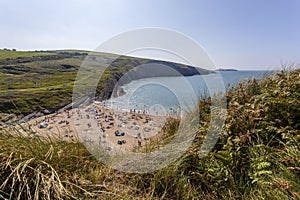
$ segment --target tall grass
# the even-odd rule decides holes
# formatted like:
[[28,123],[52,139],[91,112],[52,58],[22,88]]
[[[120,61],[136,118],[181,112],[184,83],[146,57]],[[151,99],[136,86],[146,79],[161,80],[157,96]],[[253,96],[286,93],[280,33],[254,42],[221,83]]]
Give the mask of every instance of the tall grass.
[[81,188],[74,176],[81,173],[88,172],[90,166],[87,167],[88,163],[92,162],[92,159],[83,147],[78,143],[67,143],[61,142],[43,141],[39,139],[31,139],[13,135],[9,135],[3,132],[0,136],[0,167],[1,171],[0,182],[0,197],[7,199],[55,199],[72,198],[77,192],[89,194],[90,193]]
[[[5,199],[300,199],[300,192],[300,74],[300,69],[290,71],[284,70],[276,75],[269,76],[262,80],[253,80],[241,83],[227,93],[228,106],[226,123],[219,140],[213,150],[205,157],[200,159],[198,155],[200,146],[209,127],[210,111],[210,98],[204,99],[199,102],[200,114],[200,120],[197,134],[192,145],[182,157],[171,165],[159,171],[147,174],[128,174],[115,171],[103,165],[94,159],[80,143],[23,138],[3,131],[0,135],[0,198]],[[177,120],[165,127],[166,132],[176,130]],[[165,137],[163,141],[167,141],[171,138]]]

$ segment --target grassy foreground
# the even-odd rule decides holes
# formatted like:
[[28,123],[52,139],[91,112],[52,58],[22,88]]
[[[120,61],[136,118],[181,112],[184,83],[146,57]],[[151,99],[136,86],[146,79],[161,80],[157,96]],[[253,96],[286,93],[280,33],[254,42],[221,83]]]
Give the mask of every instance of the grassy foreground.
[[240,84],[227,93],[228,106],[226,123],[219,140],[213,151],[203,159],[199,159],[198,154],[199,146],[209,126],[210,104],[210,99],[203,100],[199,103],[201,120],[197,136],[188,152],[170,166],[154,173],[148,174],[127,174],[115,171],[101,164],[94,159],[81,143],[72,143],[23,138],[6,133],[2,130],[0,137],[0,199],[300,199],[300,69],[291,72],[285,71],[258,81],[254,80]]

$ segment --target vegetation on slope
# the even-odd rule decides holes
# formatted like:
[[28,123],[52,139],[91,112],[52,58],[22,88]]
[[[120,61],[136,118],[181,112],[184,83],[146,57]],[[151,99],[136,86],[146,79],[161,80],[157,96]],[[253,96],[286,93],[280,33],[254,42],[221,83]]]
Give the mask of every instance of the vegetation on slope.
[[[91,80],[98,80],[99,77],[94,77],[98,73],[91,73],[91,70],[103,73],[97,87],[97,91],[96,95],[102,100],[109,98],[115,85],[124,74],[135,67],[147,63],[157,63],[166,65],[177,70],[184,75],[192,75],[196,73],[195,68],[181,64],[147,59],[116,55],[107,53],[95,52],[91,52],[76,50],[42,51],[31,52],[0,50],[0,111],[6,113],[22,114],[26,115],[36,111],[42,111],[46,110],[52,112],[72,102],[73,85],[78,71],[84,59],[86,63],[84,69],[86,70],[82,76],[84,79],[80,84],[91,88]],[[200,73],[210,73],[210,71],[202,69]]]
[[[240,84],[227,94],[228,104],[228,115],[224,129],[216,146],[205,158],[199,159],[198,151],[209,125],[210,105],[210,99],[200,100],[201,121],[197,136],[192,146],[182,158],[166,168],[151,174],[126,174],[112,170],[93,159],[82,144],[57,141],[44,141],[13,136],[3,131],[0,136],[0,198],[7,199],[148,199],[293,199],[300,199],[300,101],[300,69],[291,72],[285,71],[258,81],[254,80]],[[169,130],[164,130],[172,132],[175,126],[169,126]]]
[[[195,164],[196,168],[192,167],[192,173],[190,173],[190,165],[188,173],[194,179],[201,182],[203,187],[209,192],[214,194],[218,198],[222,197],[245,198],[290,199],[299,197],[300,185],[300,147],[299,143],[300,139],[300,69],[290,72],[284,71],[274,76],[270,76],[260,81],[254,80],[245,83],[241,83],[227,94],[228,102],[228,115],[225,128],[220,139],[213,152],[203,160],[198,160],[201,165]],[[192,155],[188,155],[187,160],[194,159]]]
[[20,57],[25,57],[40,56],[51,55],[51,53],[49,52],[33,51],[18,51],[12,50],[14,51],[10,50],[0,50],[0,60],[6,60],[8,58],[12,59]]
[[36,111],[42,111],[46,109],[54,110],[64,105],[71,100],[72,88],[76,75],[76,73],[86,53],[72,53],[40,52],[1,51],[0,70],[0,112],[20,114],[27,114]]

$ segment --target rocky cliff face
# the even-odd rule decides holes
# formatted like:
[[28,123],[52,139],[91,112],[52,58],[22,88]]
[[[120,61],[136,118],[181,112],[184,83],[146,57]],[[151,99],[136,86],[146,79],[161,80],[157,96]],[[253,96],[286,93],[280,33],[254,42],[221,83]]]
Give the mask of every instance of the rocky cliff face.
[[[102,86],[97,95],[98,100],[104,100],[110,98],[111,96],[115,97],[124,94],[124,92],[121,87],[122,86],[129,83],[134,80],[145,78],[160,77],[185,76],[203,75],[204,74],[214,73],[214,71],[194,67],[181,64],[164,61],[152,60],[133,60],[135,59],[128,60],[124,60],[120,59],[112,63],[106,70],[104,74],[108,73],[112,74],[106,80],[102,80],[101,83]],[[123,66],[118,66],[121,62]]]

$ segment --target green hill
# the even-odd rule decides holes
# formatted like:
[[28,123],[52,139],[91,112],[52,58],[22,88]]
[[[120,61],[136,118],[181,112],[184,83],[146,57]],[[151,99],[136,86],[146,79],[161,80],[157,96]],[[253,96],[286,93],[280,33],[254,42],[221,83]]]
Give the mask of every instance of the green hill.
[[[153,63],[164,64],[174,69],[183,75],[189,76],[194,75],[200,72],[202,74],[211,73],[211,71],[200,69],[197,70],[193,67],[171,62],[124,56],[120,56],[108,53],[92,52],[77,50],[38,51],[30,52],[16,51],[0,50],[0,112],[25,115],[37,111],[42,111],[46,110],[52,112],[70,103],[72,99],[73,86],[78,70],[85,59],[92,66],[91,70],[104,70],[103,74],[97,88],[97,95],[101,100],[109,98],[114,87],[123,74],[137,66],[144,64],[149,64]],[[88,87],[90,83],[89,81],[94,74],[87,70],[84,83]],[[158,73],[153,75],[161,76],[165,74]],[[109,67],[104,69],[109,62]]]

